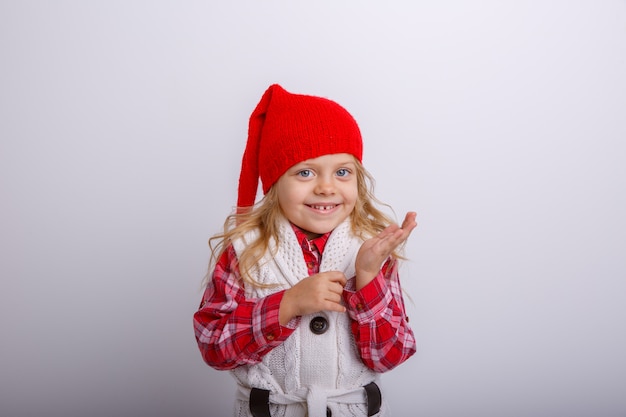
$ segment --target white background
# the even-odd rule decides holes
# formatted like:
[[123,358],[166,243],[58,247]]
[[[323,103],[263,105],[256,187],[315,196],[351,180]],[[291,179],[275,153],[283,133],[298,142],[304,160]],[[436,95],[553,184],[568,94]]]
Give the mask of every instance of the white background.
[[626,1],[281,1],[0,1],[0,416],[228,416],[235,393],[231,376],[205,366],[195,344],[192,323],[209,254],[206,242],[234,206],[240,159],[245,144],[248,118],[267,86],[276,81],[292,92],[330,97],[345,106],[361,124],[365,145],[364,163],[376,178],[378,195],[402,217],[407,210],[417,210],[420,226],[409,242],[402,283],[413,301],[407,305],[419,346],[419,354],[383,378],[395,416],[454,417],[626,416],[626,143]]

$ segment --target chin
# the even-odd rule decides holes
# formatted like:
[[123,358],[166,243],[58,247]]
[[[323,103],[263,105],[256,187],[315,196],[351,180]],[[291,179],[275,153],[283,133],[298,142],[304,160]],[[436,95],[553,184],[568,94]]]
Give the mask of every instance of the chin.
[[335,225],[334,225],[326,227],[313,228],[313,230],[308,230],[312,233],[318,234],[320,235],[328,233],[333,231],[338,225],[339,224]]

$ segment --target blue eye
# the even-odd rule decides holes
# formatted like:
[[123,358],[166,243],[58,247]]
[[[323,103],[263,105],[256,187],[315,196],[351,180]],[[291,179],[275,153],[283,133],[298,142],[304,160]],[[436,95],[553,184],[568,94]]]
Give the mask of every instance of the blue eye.
[[297,175],[302,177],[305,178],[310,177],[312,174],[310,170],[306,169],[298,172]]
[[348,176],[350,172],[348,169],[342,168],[343,169],[339,169],[336,174],[338,175],[336,176],[343,177]]

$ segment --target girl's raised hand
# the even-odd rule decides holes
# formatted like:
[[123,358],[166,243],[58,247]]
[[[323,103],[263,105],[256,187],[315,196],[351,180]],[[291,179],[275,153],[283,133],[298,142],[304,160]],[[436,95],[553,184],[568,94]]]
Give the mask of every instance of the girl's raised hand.
[[374,279],[379,272],[383,263],[401,244],[407,240],[412,231],[417,225],[415,212],[409,212],[406,215],[401,227],[395,224],[393,224],[384,229],[379,235],[365,241],[358,252],[356,260],[356,289],[358,290],[362,288]]
[[329,271],[310,276],[301,280],[297,284],[285,291],[280,305],[279,314],[279,321],[281,325],[286,325],[292,318],[321,311],[329,311],[346,312],[345,307],[341,304],[343,289],[347,281],[345,276],[342,272],[336,271]]

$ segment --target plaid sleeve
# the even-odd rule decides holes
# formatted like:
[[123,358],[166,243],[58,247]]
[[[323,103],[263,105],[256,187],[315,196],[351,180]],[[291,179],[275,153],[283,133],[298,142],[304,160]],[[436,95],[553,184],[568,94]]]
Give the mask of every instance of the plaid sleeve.
[[397,263],[392,264],[388,261],[374,280],[358,291],[344,290],[344,297],[345,303],[352,321],[351,328],[363,362],[371,369],[377,372],[384,372],[390,370],[405,361],[416,352],[416,345],[413,333],[408,324],[397,268]]
[[204,292],[200,307],[193,317],[195,336],[203,358],[208,365],[219,370],[232,369],[245,364],[254,364],[260,362],[264,355],[283,342],[298,325],[292,321],[286,326],[280,326],[278,313],[284,290],[260,299],[247,299],[237,265],[236,253],[230,246],[219,259],[213,272],[212,278]]

